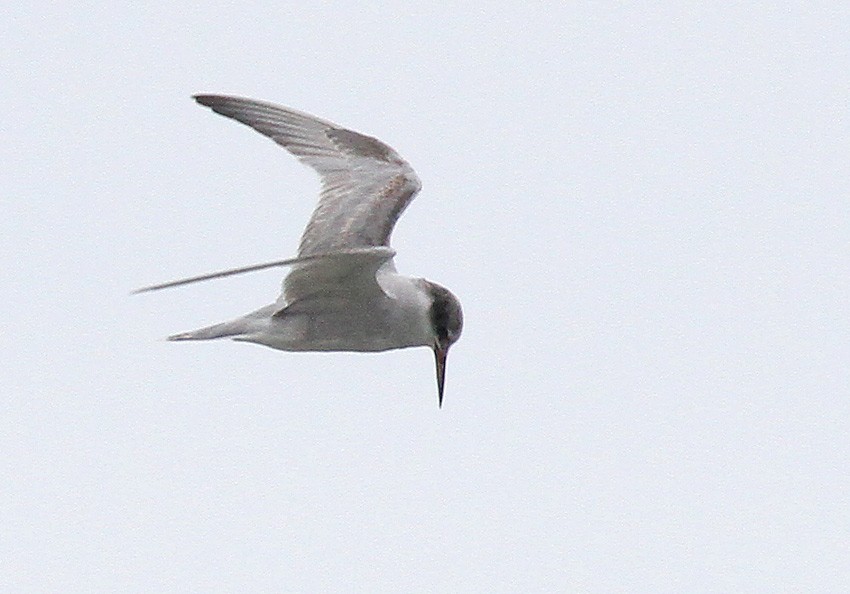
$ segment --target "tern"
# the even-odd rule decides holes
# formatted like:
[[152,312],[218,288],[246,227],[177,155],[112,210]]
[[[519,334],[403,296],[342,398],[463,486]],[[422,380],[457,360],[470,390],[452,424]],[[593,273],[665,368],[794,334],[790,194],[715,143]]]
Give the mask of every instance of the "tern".
[[240,97],[204,94],[193,96],[198,103],[250,127],[268,137],[318,173],[322,182],[319,201],[302,235],[296,257],[197,276],[138,289],[135,294],[274,267],[290,267],[277,301],[236,319],[168,337],[172,341],[203,340],[225,338],[259,344],[285,351],[341,351],[374,352],[428,345],[435,354],[439,406],[442,407],[447,353],[461,335],[463,319],[460,301],[447,289],[426,279],[403,276],[396,271],[390,237],[397,220],[419,191],[421,184],[413,169],[395,150],[380,141],[307,114],[270,103]]

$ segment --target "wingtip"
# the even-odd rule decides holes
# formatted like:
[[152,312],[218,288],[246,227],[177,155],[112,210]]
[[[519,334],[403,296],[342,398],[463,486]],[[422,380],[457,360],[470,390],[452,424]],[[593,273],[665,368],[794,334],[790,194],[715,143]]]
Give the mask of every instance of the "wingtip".
[[159,285],[149,285],[151,286],[146,286],[139,288],[134,289],[130,291],[129,295],[136,295],[154,291],[158,290]]
[[198,103],[205,106],[210,106],[216,96],[217,95],[205,94],[201,93],[192,95],[192,99],[193,99]]
[[260,104],[264,104],[264,102],[244,98],[237,95],[201,93],[192,95],[192,98],[198,103],[205,106],[213,108],[219,105],[230,103],[235,103],[246,102]]
[[168,288],[174,285],[174,283],[162,283],[164,284],[152,285],[143,287],[135,289],[130,292],[130,295],[136,295],[160,290],[164,288]]

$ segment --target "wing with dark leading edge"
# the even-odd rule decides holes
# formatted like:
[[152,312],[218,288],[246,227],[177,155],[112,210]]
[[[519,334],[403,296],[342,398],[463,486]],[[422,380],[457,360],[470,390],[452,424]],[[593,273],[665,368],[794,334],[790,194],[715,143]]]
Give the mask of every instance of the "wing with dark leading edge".
[[390,147],[380,141],[303,113],[269,103],[236,97],[213,95],[196,95],[195,100],[216,112],[246,124],[285,148],[320,175],[322,186],[320,199],[302,236],[299,249],[299,257],[365,247],[388,246],[395,223],[422,186],[412,167]]

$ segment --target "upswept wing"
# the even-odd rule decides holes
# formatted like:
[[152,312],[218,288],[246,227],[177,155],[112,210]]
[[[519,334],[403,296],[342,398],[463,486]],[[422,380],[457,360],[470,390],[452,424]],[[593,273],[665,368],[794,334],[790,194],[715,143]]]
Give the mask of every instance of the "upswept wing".
[[302,236],[298,253],[299,257],[365,247],[388,246],[394,224],[422,186],[412,167],[390,147],[374,138],[360,134],[306,114],[265,102],[236,97],[213,95],[196,95],[195,100],[216,112],[244,123],[270,138],[315,170],[320,175],[322,186],[319,202]]

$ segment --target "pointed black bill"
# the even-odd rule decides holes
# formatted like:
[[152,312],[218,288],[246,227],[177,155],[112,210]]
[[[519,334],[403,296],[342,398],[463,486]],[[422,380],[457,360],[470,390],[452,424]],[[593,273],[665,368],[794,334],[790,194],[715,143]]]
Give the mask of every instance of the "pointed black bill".
[[434,349],[436,364],[437,383],[438,389],[439,406],[441,409],[443,398],[445,374],[445,369],[448,350],[448,347],[435,346]]

